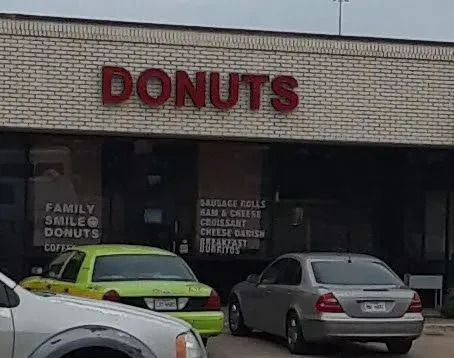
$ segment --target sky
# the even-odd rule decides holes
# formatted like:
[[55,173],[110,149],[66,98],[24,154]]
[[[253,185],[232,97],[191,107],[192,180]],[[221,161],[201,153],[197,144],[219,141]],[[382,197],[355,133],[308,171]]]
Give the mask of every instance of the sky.
[[[156,23],[209,26],[219,27],[328,34],[338,34],[338,4],[332,0],[0,0],[0,12],[101,19]],[[346,35],[454,42],[454,0],[349,0],[343,7],[342,35]]]

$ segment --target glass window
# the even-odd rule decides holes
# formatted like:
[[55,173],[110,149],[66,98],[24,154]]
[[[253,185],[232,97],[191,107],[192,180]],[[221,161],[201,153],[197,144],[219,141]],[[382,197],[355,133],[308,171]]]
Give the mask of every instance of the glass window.
[[449,257],[452,262],[454,259],[454,191],[451,191],[450,194],[450,201],[449,199],[450,205],[449,212],[450,216],[449,221],[449,238],[450,246],[449,244],[450,249],[450,253]]
[[34,226],[33,239],[33,246],[41,252],[49,252],[53,253],[65,250],[74,245],[91,244],[99,243],[101,238],[102,198],[102,173],[100,141],[96,139],[84,139],[73,137],[47,136],[32,136],[29,160],[33,170],[28,185],[29,205],[29,217],[33,222]]
[[0,282],[0,307],[8,307],[10,306],[8,296],[7,290],[7,286],[4,283]]
[[293,259],[288,259],[288,263],[285,268],[282,272],[282,276],[281,274],[278,279],[278,284],[285,285],[298,285],[301,283],[302,275],[302,269],[300,264],[297,260]]
[[63,271],[61,276],[61,280],[71,282],[76,282],[80,269],[85,258],[85,254],[81,252],[77,251],[75,253],[68,262],[65,267],[64,271]]
[[267,252],[267,242],[270,234],[271,198],[270,186],[263,174],[267,165],[268,147],[255,145],[230,143],[200,143],[198,157],[198,172],[197,239],[196,243],[198,254],[202,255],[245,256],[265,256]]
[[311,263],[312,269],[317,283],[337,285],[393,285],[401,283],[399,279],[385,266],[379,262],[365,261],[355,261],[351,262],[343,261],[315,261]]
[[0,254],[0,270],[5,273],[11,278],[17,281],[23,278],[25,267],[23,257],[24,240],[27,236],[25,218],[25,190],[29,167],[26,154],[26,144],[22,135],[1,133],[0,136]]
[[[409,183],[413,185],[408,185],[405,189],[405,201],[403,209],[404,243],[405,256],[410,260],[419,260],[423,254],[422,247],[423,249],[424,213],[424,196],[421,188],[411,182]],[[413,177],[417,177],[416,173]]]
[[283,274],[288,263],[288,259],[283,258],[277,261],[272,264],[267,268],[265,270],[262,275],[260,282],[262,284],[278,284],[278,280],[279,276]]
[[446,229],[447,199],[448,191],[431,191],[426,193],[425,218],[425,255],[427,259],[436,260],[443,260],[445,257]]
[[10,205],[14,204],[15,200],[14,195],[14,189],[12,185],[13,184],[5,183],[0,183],[0,205]]
[[184,261],[179,257],[175,256],[136,254],[124,254],[122,255],[109,255],[97,257],[95,261],[92,280],[94,282],[123,281],[159,280],[160,281],[198,281]]
[[74,252],[73,251],[69,251],[60,255],[50,263],[47,271],[45,276],[51,278],[58,278],[61,271],[64,265],[68,259],[72,256]]

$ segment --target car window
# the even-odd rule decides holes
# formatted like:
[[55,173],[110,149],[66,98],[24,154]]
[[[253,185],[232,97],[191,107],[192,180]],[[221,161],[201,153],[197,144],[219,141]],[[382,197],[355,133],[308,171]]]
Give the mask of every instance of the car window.
[[6,285],[4,283],[0,282],[0,307],[10,307],[8,298],[7,289]]
[[288,263],[288,259],[284,258],[277,261],[276,261],[267,268],[266,268],[261,277],[260,282],[262,284],[278,284],[278,277],[283,274],[285,268]]
[[401,283],[394,273],[387,268],[386,266],[379,262],[362,260],[350,262],[346,261],[312,261],[311,266],[317,283],[339,285],[393,285]]
[[61,271],[64,265],[69,258],[73,255],[74,251],[68,251],[60,255],[50,263],[46,272],[44,276],[50,278],[58,278]]
[[195,276],[186,264],[180,257],[175,256],[144,254],[121,254],[119,255],[112,255],[98,256],[95,261],[92,278],[92,282],[125,281],[155,280],[166,281],[197,281]]
[[302,269],[300,264],[297,260],[289,258],[287,264],[284,269],[278,277],[277,284],[284,285],[298,285],[301,283],[302,275]]
[[78,251],[77,250],[71,258],[70,258],[63,271],[60,278],[62,281],[75,282],[76,282],[80,269],[85,258],[85,254],[82,252]]

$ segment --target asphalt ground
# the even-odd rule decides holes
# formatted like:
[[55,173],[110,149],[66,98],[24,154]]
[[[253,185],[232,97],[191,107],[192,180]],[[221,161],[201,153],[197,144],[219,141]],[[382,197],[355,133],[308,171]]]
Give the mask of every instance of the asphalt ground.
[[[225,333],[209,340],[208,347],[209,358],[239,358],[243,357],[254,358],[267,358],[296,357],[289,353],[285,346],[285,342],[265,334],[258,333],[248,337],[235,337],[230,334],[227,329]],[[430,357],[445,358],[452,358],[454,350],[454,332],[433,332],[425,334],[415,342],[411,351],[406,357],[411,358],[426,358]],[[385,346],[376,344],[372,345],[346,344],[339,346],[334,346],[320,347],[321,351],[316,355],[298,357],[354,357],[363,358],[386,357],[403,357],[387,353]]]

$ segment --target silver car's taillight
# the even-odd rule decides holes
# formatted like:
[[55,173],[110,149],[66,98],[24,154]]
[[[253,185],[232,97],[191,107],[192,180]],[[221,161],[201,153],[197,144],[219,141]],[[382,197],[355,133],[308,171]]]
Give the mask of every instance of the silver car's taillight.
[[423,309],[422,301],[421,300],[419,295],[415,292],[411,302],[407,311],[407,313],[422,313]]

